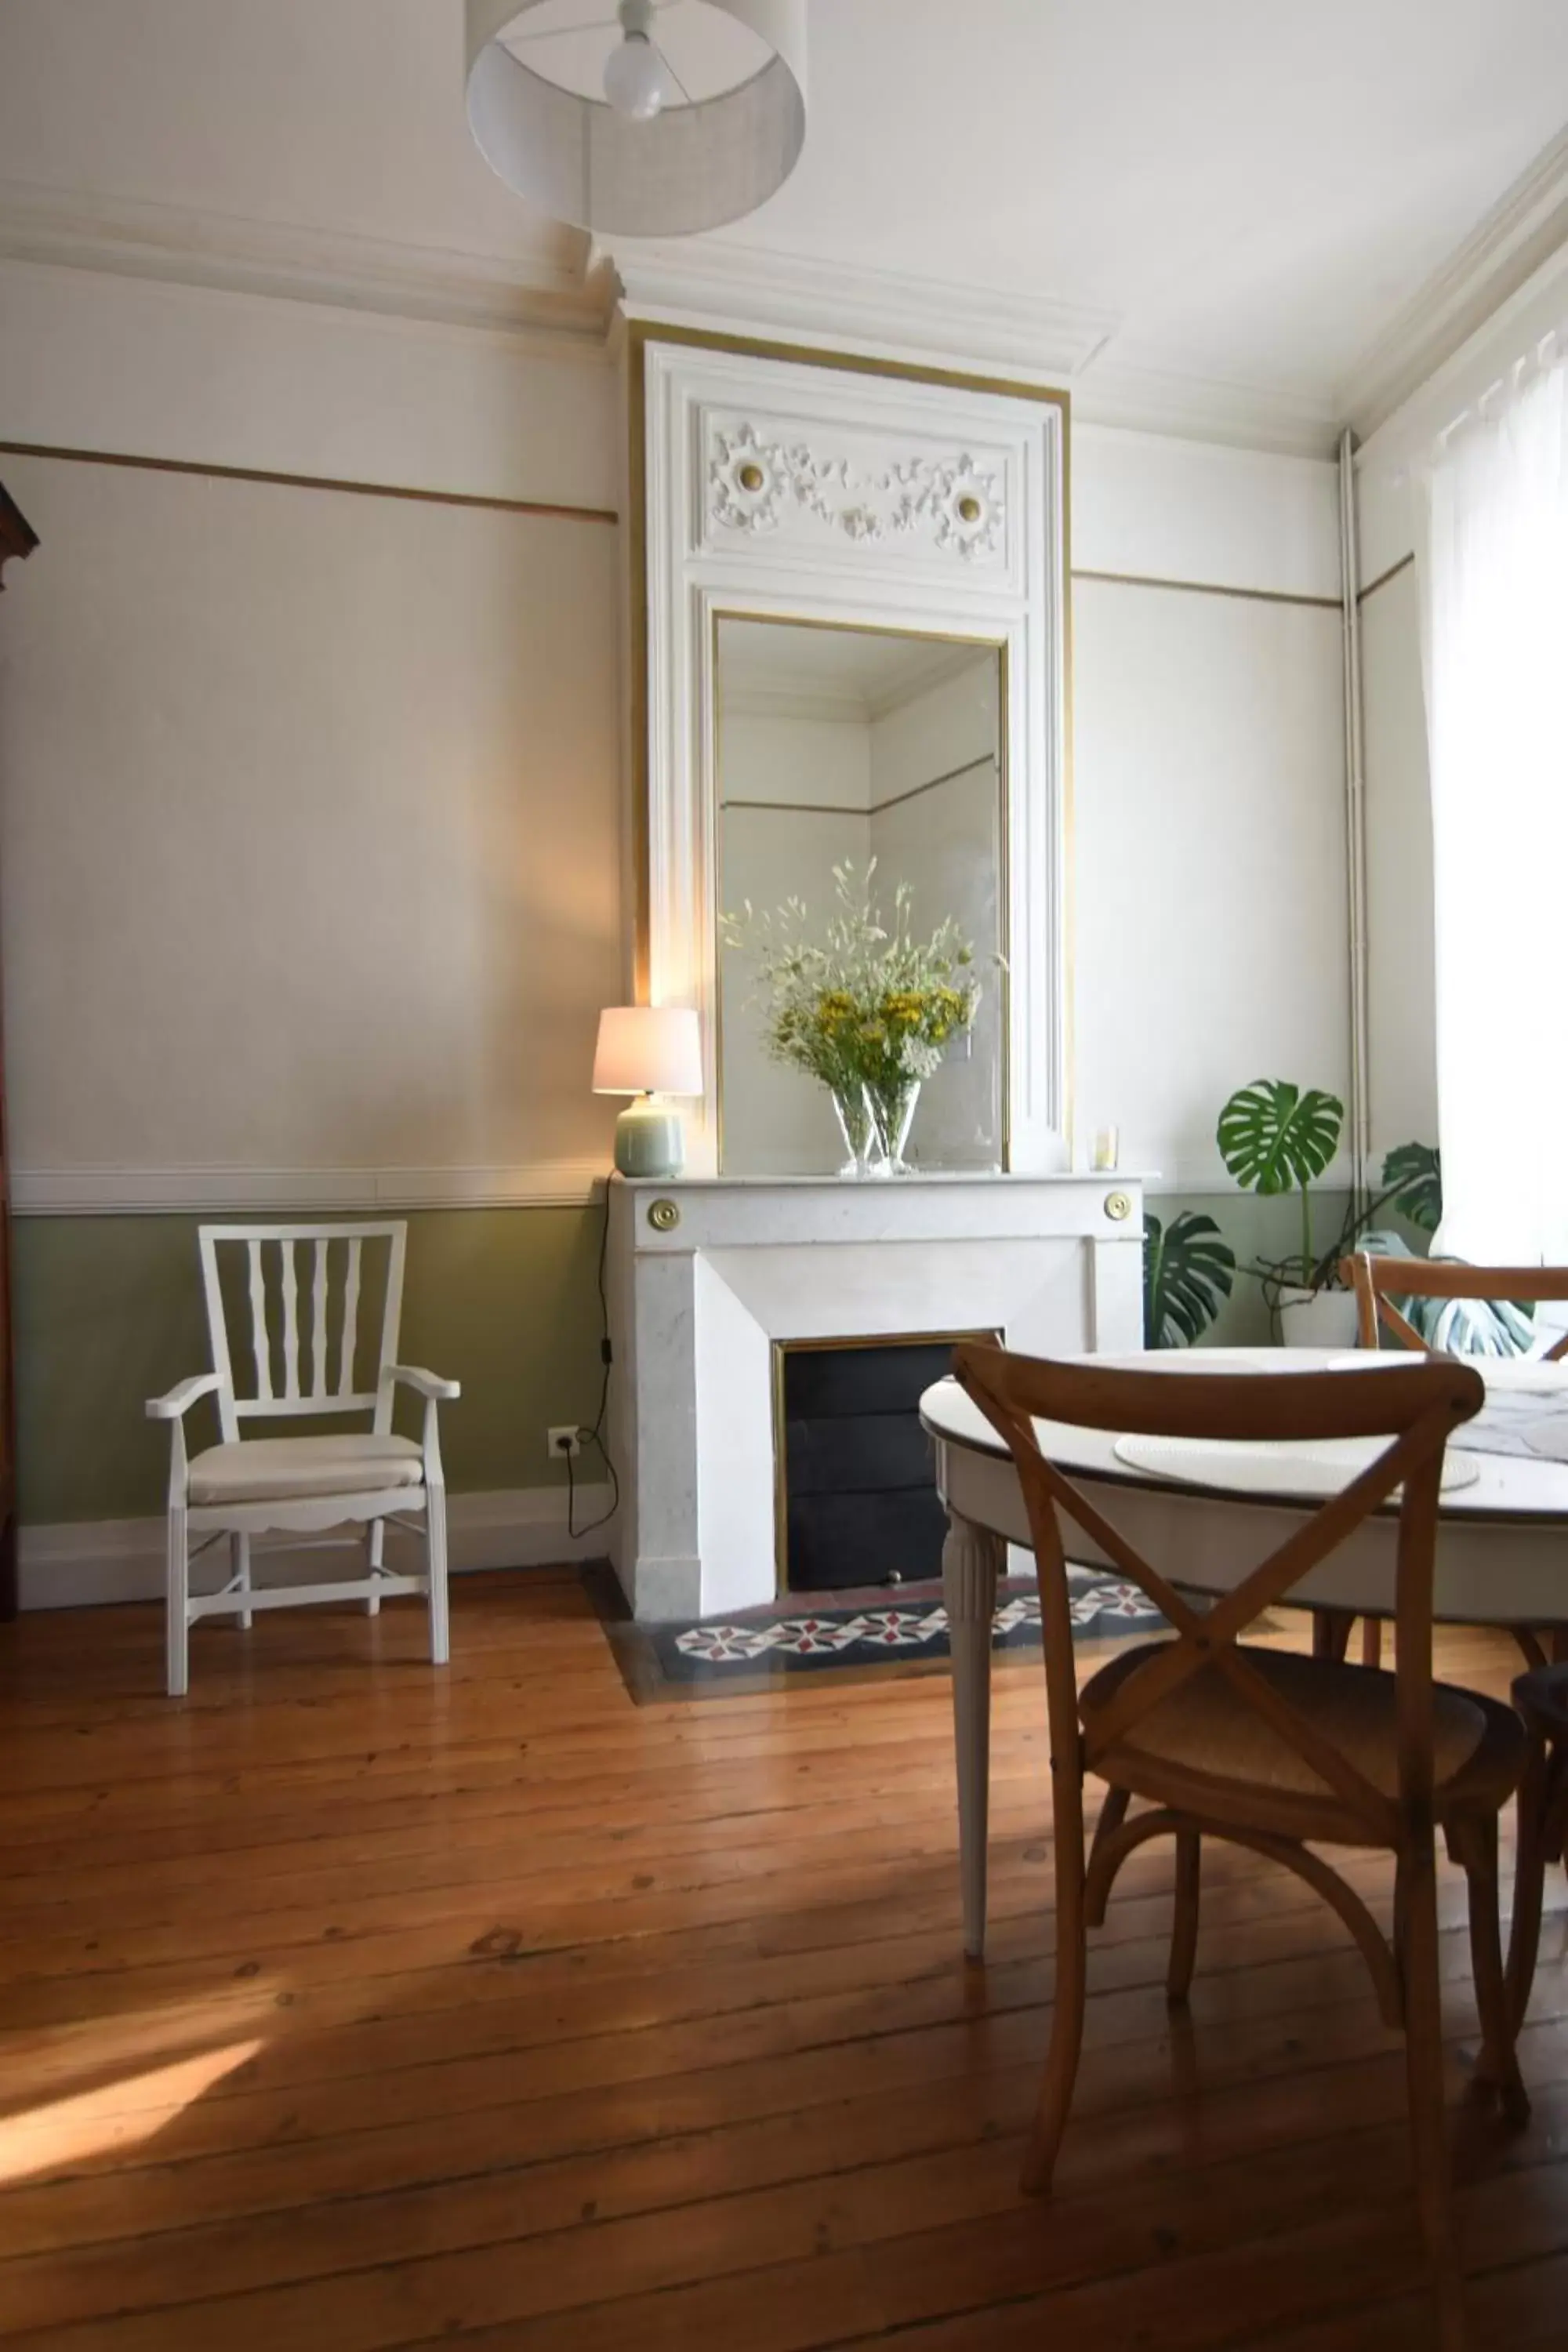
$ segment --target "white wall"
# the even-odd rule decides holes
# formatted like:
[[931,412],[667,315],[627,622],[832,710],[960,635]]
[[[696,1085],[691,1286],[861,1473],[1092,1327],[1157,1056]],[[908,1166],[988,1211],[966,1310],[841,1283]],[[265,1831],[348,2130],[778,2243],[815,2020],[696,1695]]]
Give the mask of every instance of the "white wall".
[[999,1167],[1003,1160],[1002,1083],[1003,982],[990,958],[1000,949],[999,906],[1003,873],[997,663],[987,652],[970,667],[888,710],[872,726],[872,847],[882,885],[909,884],[913,930],[926,935],[949,916],[975,950],[982,997],[973,1029],[924,1085],[910,1150],[913,1162],[944,1168]]
[[581,1166],[602,1152],[606,1115],[586,1090],[596,1004],[616,995],[619,967],[614,531],[577,521],[133,470],[14,458],[5,476],[42,540],[0,642],[0,840],[13,1145],[23,1171],[479,1170]]
[[531,340],[369,318],[311,306],[35,268],[0,268],[0,439],[166,461],[348,479],[485,501],[538,500],[562,514],[9,454],[0,470],[42,539],[0,635],[0,840],[13,1162],[23,1207],[221,1205],[227,1201],[582,1199],[606,1156],[610,1109],[585,1090],[597,1006],[622,994],[616,530],[605,511],[615,473],[614,375],[564,344],[542,358]]
[[1336,468],[1331,465],[1087,427],[1074,433],[1073,594],[1076,1130],[1079,1157],[1097,1129],[1120,1127],[1123,1166],[1158,1174],[1173,1190],[1228,1188],[1213,1139],[1217,1109],[1236,1086],[1267,1075],[1348,1093],[1349,1032]]
[[[323,1200],[331,1169],[397,1164],[447,1171],[423,1197],[579,1197],[608,1129],[580,1085],[597,1004],[622,989],[614,827],[615,535],[601,523],[0,457],[45,542],[6,608],[5,887],[16,1157],[24,1202],[189,1205],[189,1164],[316,1170]],[[1267,1071],[1342,1087],[1346,1077],[1333,467],[1111,429],[1074,433],[1076,1130],[1119,1123],[1128,1157],[1181,1184],[1218,1181],[1212,1118],[1230,1086]],[[0,268],[0,439],[603,509],[614,499],[620,436],[612,372],[574,345],[15,264]]]
[[[750,714],[723,707],[721,691],[721,908],[739,914],[748,898],[760,912],[798,897],[808,910],[814,932],[825,928],[833,906],[833,867],[848,861],[864,869],[869,856],[870,729],[863,720]],[[836,1168],[845,1156],[829,1102],[814,1080],[769,1058],[763,1038],[764,1004],[754,1001],[750,961],[738,950],[725,954],[721,975],[723,1165],[731,1172],[809,1173]]]

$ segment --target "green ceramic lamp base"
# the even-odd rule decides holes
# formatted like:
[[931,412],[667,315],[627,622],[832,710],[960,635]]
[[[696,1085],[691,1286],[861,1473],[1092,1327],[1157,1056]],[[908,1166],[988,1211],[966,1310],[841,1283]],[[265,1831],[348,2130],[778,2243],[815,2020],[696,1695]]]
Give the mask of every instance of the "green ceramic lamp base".
[[617,1118],[615,1138],[615,1164],[618,1171],[629,1178],[673,1179],[681,1175],[685,1164],[684,1134],[681,1115],[648,1094],[635,1098]]

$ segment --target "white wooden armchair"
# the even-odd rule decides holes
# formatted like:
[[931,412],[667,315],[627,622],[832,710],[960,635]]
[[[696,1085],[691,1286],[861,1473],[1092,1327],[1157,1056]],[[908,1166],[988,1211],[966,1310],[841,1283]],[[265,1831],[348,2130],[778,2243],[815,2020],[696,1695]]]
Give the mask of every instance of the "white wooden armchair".
[[[199,1241],[214,1370],[186,1380],[145,1408],[150,1418],[171,1423],[167,1552],[167,1688],[172,1696],[187,1689],[189,1628],[201,1617],[237,1614],[248,1629],[254,1610],[361,1598],[374,1616],[383,1596],[418,1592],[428,1596],[432,1663],[446,1664],[448,1652],[445,1493],[437,1430],[437,1402],[458,1398],[460,1384],[396,1361],[407,1225],[400,1223],[203,1226]],[[253,1586],[251,1538],[271,1531],[311,1539],[289,1550],[350,1547],[365,1554],[364,1574],[331,1582]],[[374,1388],[355,1388],[361,1291],[366,1256],[386,1244],[381,1337]],[[255,1391],[236,1391],[219,1254],[246,1276]],[[241,1421],[367,1414],[372,1426],[326,1434],[241,1439]],[[382,1564],[387,1522],[416,1531],[421,1518],[426,1545],[426,1574],[394,1574]],[[184,1418],[194,1402],[210,1393],[216,1399],[223,1442],[188,1459]],[[227,1535],[231,1574],[219,1591],[192,1595],[190,1562]],[[392,1431],[395,1390],[401,1382],[424,1399],[423,1438],[418,1444]],[[297,1251],[309,1244],[309,1332],[303,1330]],[[325,1534],[357,1522],[353,1534]]]

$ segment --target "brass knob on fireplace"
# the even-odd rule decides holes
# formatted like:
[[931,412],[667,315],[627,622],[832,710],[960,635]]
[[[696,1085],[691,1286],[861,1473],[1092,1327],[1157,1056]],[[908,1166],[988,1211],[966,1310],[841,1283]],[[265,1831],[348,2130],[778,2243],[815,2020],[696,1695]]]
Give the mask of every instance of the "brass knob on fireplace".
[[1107,1195],[1104,1203],[1104,1210],[1108,1218],[1116,1222],[1125,1221],[1131,1213],[1133,1204],[1131,1196],[1124,1192],[1115,1191]]
[[658,1198],[650,1204],[647,1213],[649,1224],[657,1231],[667,1234],[679,1225],[680,1213],[678,1203],[668,1198]]

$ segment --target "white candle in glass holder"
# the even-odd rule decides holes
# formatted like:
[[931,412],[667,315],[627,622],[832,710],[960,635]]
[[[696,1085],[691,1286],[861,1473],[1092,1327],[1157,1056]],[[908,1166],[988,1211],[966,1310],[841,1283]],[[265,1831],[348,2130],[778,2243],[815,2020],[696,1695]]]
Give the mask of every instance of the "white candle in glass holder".
[[1119,1161],[1119,1129],[1113,1126],[1097,1130],[1093,1142],[1092,1166],[1095,1171],[1111,1171],[1117,1169]]

